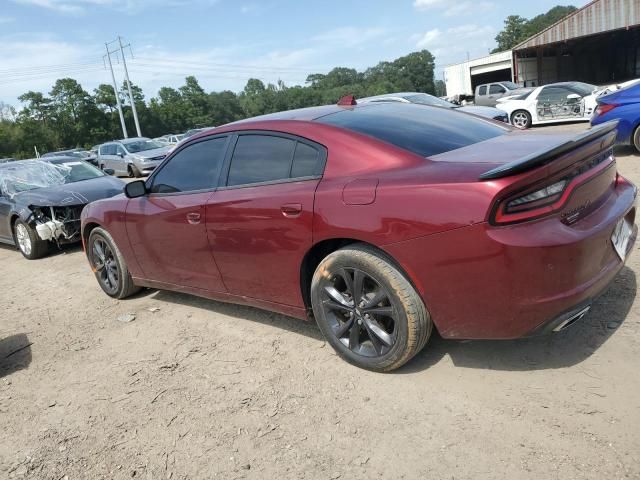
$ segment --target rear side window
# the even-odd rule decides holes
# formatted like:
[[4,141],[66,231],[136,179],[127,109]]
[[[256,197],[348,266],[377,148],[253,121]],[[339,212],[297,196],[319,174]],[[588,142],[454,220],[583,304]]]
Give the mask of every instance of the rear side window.
[[153,178],[152,193],[170,193],[194,191],[212,189],[217,185],[218,176],[222,166],[226,149],[227,137],[220,137],[202,141],[186,147],[171,158]]
[[387,103],[389,104],[373,104],[346,110],[321,117],[315,121],[348,129],[394,145],[422,156],[432,156],[481,142],[507,133],[508,129],[471,115],[464,115],[456,111],[421,105]]
[[298,142],[296,146],[293,163],[290,176],[293,178],[301,177],[314,176],[321,174],[322,165],[321,164],[320,152],[315,148],[303,143]]
[[478,94],[481,95],[486,95],[487,90],[487,86],[481,86],[480,88],[479,86]]
[[296,142],[289,139],[275,136],[257,135],[242,135],[238,139],[231,162],[228,178],[227,185],[231,186],[280,180],[289,178],[290,169]]

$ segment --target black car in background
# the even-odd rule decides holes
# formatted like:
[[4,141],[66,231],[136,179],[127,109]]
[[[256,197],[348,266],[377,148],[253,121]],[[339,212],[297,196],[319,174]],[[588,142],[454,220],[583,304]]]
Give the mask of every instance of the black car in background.
[[109,175],[109,171],[102,171],[83,160],[72,157],[49,157],[40,159],[18,161],[0,164],[0,242],[17,246],[26,259],[35,259],[46,255],[53,245],[58,245],[80,241],[80,214],[85,205],[93,201],[114,196],[123,192],[124,182]]
[[54,152],[49,152],[42,155],[41,158],[47,159],[57,157],[71,157],[86,161],[90,163],[95,166],[98,166],[97,153],[89,151],[79,148],[65,150]]

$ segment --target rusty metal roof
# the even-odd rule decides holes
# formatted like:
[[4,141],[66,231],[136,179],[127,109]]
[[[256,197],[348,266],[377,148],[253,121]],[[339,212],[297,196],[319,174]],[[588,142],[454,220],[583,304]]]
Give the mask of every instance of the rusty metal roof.
[[515,47],[514,50],[519,50],[561,42],[576,38],[587,36],[614,30],[623,29],[633,26],[640,25],[640,0],[595,0],[582,8],[570,14],[541,32],[531,37]]

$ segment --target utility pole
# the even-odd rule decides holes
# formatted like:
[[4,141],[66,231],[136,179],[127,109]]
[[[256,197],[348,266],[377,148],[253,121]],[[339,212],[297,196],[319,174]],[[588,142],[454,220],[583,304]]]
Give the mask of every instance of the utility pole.
[[120,48],[123,64],[126,82],[130,100],[137,133],[137,137],[142,137],[142,135],[138,118],[137,111],[131,87],[131,83],[129,79],[128,71],[126,63],[125,55],[122,43],[122,40],[120,36],[118,36],[118,40]]
[[107,52],[106,56],[108,59],[109,66],[111,73],[116,100],[122,129],[124,138],[128,138],[128,135],[124,118],[122,107],[120,100],[118,89],[114,73],[111,59],[110,54],[113,53],[109,51],[108,43],[105,43],[106,50]]

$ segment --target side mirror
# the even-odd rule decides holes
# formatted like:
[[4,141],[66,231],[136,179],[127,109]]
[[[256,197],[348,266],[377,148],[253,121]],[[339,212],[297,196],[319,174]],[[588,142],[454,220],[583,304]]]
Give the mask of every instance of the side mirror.
[[566,98],[569,100],[575,100],[583,98],[579,95],[574,93],[570,94],[568,94]]
[[109,168],[105,168],[104,170],[103,168],[103,172],[108,175],[113,175],[115,174],[115,170]]
[[146,186],[145,181],[141,180],[137,180],[132,182],[125,185],[124,190],[125,196],[128,198],[138,198],[143,196],[147,194],[147,190]]
[[120,158],[124,158],[125,155],[123,154],[125,153],[119,152],[117,154]]

